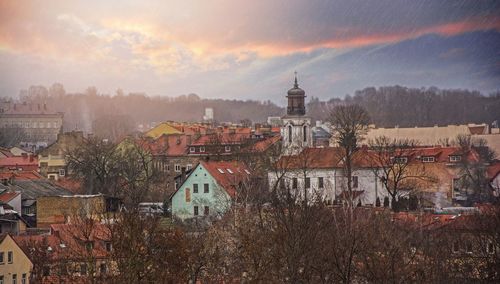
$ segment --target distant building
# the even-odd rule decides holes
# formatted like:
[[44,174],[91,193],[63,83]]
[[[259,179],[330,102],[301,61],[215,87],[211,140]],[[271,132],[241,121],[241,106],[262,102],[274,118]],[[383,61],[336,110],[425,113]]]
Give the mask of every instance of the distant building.
[[45,103],[37,103],[25,102],[21,103],[9,102],[3,102],[0,106],[0,131],[4,131],[20,129],[22,133],[18,133],[22,136],[22,146],[32,149],[37,149],[42,148],[56,141],[58,133],[62,130],[63,120],[63,113],[59,112],[50,111]]
[[285,155],[291,155],[300,153],[305,148],[312,147],[312,144],[311,118],[306,116],[305,101],[305,91],[300,88],[297,81],[297,77],[295,75],[294,87],[288,91],[287,95],[288,103],[286,115],[282,117],[283,124],[281,130],[281,134],[283,146],[283,151]]
[[38,161],[37,157],[30,153],[28,154],[24,154],[21,156],[16,156],[6,157],[0,158],[0,170],[7,171],[13,170],[18,171],[38,171]]
[[73,132],[62,133],[58,134],[57,141],[38,152],[38,157],[39,171],[41,175],[49,179],[58,180],[64,177],[68,174],[66,155],[69,151],[72,151],[81,146],[85,139],[82,131],[71,131]]
[[267,118],[267,124],[273,127],[278,127],[282,126],[283,123],[281,117],[277,116],[271,116]]
[[213,108],[205,108],[205,113],[203,117],[203,121],[206,122],[213,122],[214,118],[214,112]]

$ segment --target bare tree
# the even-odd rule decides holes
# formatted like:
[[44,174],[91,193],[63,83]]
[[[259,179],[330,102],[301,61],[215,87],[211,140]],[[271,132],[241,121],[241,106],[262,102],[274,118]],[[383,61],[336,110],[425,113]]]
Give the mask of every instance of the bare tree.
[[347,180],[347,198],[349,208],[354,208],[353,199],[352,183],[353,163],[354,157],[357,152],[364,133],[366,132],[369,121],[369,116],[365,109],[357,105],[341,105],[333,107],[328,120],[332,124],[333,138],[336,143],[342,150],[340,159],[344,170],[344,174]]
[[405,139],[392,139],[383,136],[381,137],[376,137],[373,141],[369,141],[370,150],[365,157],[370,164],[377,179],[381,181],[384,187],[391,198],[391,206],[394,211],[399,211],[398,200],[401,196],[403,190],[405,194],[416,194],[419,189],[419,181],[423,181],[434,182],[435,180],[426,172],[423,164],[414,160],[415,149],[418,145],[417,141]]
[[466,191],[467,198],[469,203],[491,201],[492,197],[492,192],[489,186],[489,180],[487,174],[487,165],[496,158],[496,153],[487,146],[487,142],[483,139],[475,139],[470,136],[460,135],[456,137],[456,142],[460,148],[463,157],[460,161],[460,182],[462,186]]

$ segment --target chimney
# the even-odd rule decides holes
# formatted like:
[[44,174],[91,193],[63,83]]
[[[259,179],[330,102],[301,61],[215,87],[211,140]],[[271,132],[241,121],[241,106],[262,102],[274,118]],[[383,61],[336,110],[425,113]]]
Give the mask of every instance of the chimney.
[[181,167],[181,184],[185,181],[186,177],[186,167]]
[[33,162],[34,160],[33,154],[31,153],[28,154],[29,158],[29,162]]
[[192,141],[192,139],[191,135],[187,135],[187,145],[191,145]]

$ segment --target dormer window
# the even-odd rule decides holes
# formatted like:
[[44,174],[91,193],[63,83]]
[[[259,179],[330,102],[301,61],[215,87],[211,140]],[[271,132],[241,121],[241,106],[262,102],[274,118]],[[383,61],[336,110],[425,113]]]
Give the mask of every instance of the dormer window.
[[231,146],[225,146],[225,152],[230,152],[231,150]]
[[393,157],[393,159],[394,163],[403,164],[407,163],[408,162],[408,158],[406,157]]
[[422,158],[422,162],[426,162],[430,163],[431,162],[435,162],[435,157],[433,156],[423,156]]
[[449,161],[452,162],[460,162],[462,157],[459,155],[450,155],[449,157]]
[[189,150],[190,153],[194,153],[195,151],[195,147],[190,147]]
[[201,153],[205,152],[205,147],[200,147],[200,152],[203,152]]

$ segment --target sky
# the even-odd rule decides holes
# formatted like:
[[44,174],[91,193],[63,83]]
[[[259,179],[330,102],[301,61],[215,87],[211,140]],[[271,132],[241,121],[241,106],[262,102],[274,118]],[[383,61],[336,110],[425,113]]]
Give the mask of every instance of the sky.
[[406,1],[310,0],[230,0],[134,1],[128,0],[44,1],[0,0],[0,96],[16,96],[20,89],[35,85],[49,86],[56,82],[63,83],[67,92],[83,92],[88,86],[95,86],[100,93],[114,94],[119,87],[127,92],[144,92],[150,95],[173,96],[195,93],[204,98],[268,100],[282,104],[287,90],[292,87],[294,71],[298,72],[299,83],[308,96],[325,100],[346,95],[369,86],[401,85],[411,87],[431,87],[478,90],[485,94],[500,90],[500,1],[473,0],[469,1],[410,0]]

